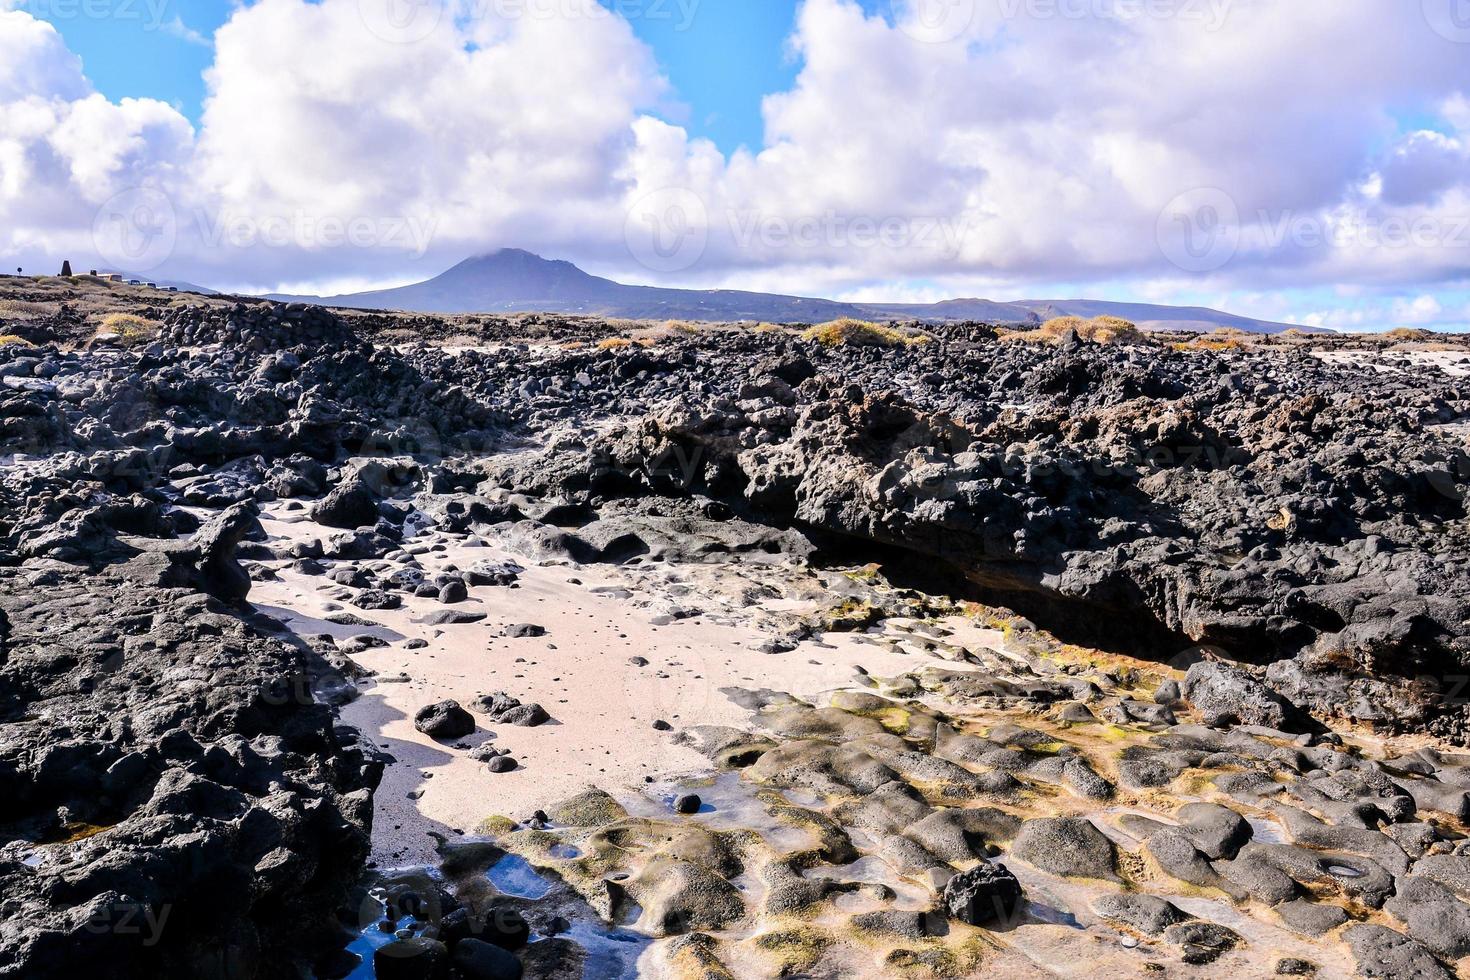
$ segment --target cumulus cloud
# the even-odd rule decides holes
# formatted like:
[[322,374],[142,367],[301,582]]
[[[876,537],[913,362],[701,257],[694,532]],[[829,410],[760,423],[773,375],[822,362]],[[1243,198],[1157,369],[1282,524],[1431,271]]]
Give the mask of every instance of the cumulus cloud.
[[[840,264],[857,276],[963,272],[1025,280],[1172,274],[1288,278],[1364,274],[1391,278],[1413,260],[1463,275],[1467,259],[1433,242],[1379,248],[1374,226],[1404,221],[1402,192],[1435,190],[1447,221],[1461,201],[1451,192],[1466,173],[1443,153],[1425,160],[1397,130],[1394,107],[1434,105],[1470,84],[1470,60],[1413,14],[1367,0],[1343,2],[1248,0],[1216,5],[1213,19],[1191,16],[1208,4],[1157,4],[1158,16],[1123,16],[1142,5],[985,0],[957,39],[935,45],[840,0],[808,0],[794,38],[804,66],[793,90],[767,99],[767,149],[753,157],[738,156],[694,187],[712,204],[711,261],[733,265],[752,260],[752,248],[725,235],[729,210],[754,209],[779,219],[834,213],[841,219],[896,218],[913,226],[895,245],[853,250],[834,232],[818,244],[757,248],[756,262],[809,260],[812,265]],[[936,218],[964,231],[957,251],[916,229]],[[1213,234],[1225,236],[1206,262],[1193,262],[1189,251]],[[1369,199],[1361,188],[1381,165],[1385,197]],[[1386,160],[1374,155],[1381,145],[1393,147]],[[646,126],[662,145],[671,137]]]
[[89,255],[95,251],[92,232],[101,209],[118,195],[143,186],[176,184],[186,170],[193,138],[191,125],[170,106],[153,100],[127,99],[114,103],[95,92],[83,74],[80,61],[66,48],[54,28],[20,11],[0,11],[0,217],[0,252],[13,254],[70,252]]
[[166,105],[98,97],[52,29],[16,11],[0,16],[0,244],[77,241],[106,197],[129,185],[161,189],[177,215],[170,269],[214,282],[268,287],[317,279],[368,281],[424,275],[475,251],[510,244],[572,257],[624,277],[873,296],[883,282],[907,282],[908,295],[1032,292],[1032,283],[1135,282],[1139,291],[1264,289],[1359,282],[1403,291],[1415,317],[1426,289],[1470,276],[1470,249],[1456,247],[1455,219],[1470,212],[1470,57],[1415,10],[1374,0],[979,0],[895,2],[887,15],[868,13],[854,0],[803,0],[790,45],[801,66],[792,88],[765,98],[765,146],[727,156],[660,114],[672,93],[627,22],[591,0],[427,0],[258,0],[240,5],[218,32],[199,133]]

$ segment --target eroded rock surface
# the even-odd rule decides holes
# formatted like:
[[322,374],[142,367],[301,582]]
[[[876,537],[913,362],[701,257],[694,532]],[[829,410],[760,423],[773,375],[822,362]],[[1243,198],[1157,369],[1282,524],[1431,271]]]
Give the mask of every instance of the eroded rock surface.
[[[246,303],[174,308],[156,341],[135,349],[66,347],[75,316],[24,334],[43,346],[0,345],[0,975],[265,977],[375,963],[378,975],[575,975],[611,947],[677,975],[1043,976],[1056,961],[1093,963],[1100,976],[1152,969],[1175,975],[1453,976],[1470,952],[1470,755],[1460,679],[1470,665],[1462,376],[1374,350],[1295,340],[1220,350],[1004,343],[993,330],[950,325],[914,346],[826,347],[785,331],[666,332],[644,344],[587,345],[602,329],[581,321],[455,322],[477,342],[441,350],[409,338],[452,335],[444,323]],[[647,718],[653,730],[704,755],[713,777],[651,775],[667,800],[624,785],[496,818],[492,790],[477,834],[441,833],[441,868],[361,882],[382,758],[334,715],[366,675],[350,658],[390,642],[377,617],[413,607],[433,631],[476,630],[487,589],[513,594],[527,569],[550,563],[623,569],[625,594],[653,623],[736,622],[760,632],[747,658],[803,656],[839,633],[915,658],[907,673],[837,677],[815,702],[751,681],[721,693],[750,716],[745,726]],[[287,571],[317,580],[335,632],[305,635],[252,609],[250,592]],[[421,721],[447,752],[473,752],[501,780],[519,779],[509,748],[448,743],[480,735],[474,714],[433,701]],[[464,702],[507,739],[559,712],[549,693],[517,689]],[[553,650],[561,626],[532,608],[492,622],[504,643]],[[429,562],[448,540],[498,544],[515,560]],[[314,521],[324,533],[291,540],[265,533],[261,508]],[[356,951],[344,954],[332,916],[346,905]],[[1001,632],[990,645],[958,638],[965,621]]]

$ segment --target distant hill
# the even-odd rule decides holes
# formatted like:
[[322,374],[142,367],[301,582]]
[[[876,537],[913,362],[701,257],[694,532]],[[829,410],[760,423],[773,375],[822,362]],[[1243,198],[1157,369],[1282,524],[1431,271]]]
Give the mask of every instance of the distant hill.
[[1211,310],[1083,300],[1002,302],[980,299],[956,299],[930,304],[857,304],[823,299],[731,290],[697,290],[628,285],[588,274],[570,262],[546,259],[521,249],[505,249],[464,261],[431,280],[397,288],[326,297],[275,295],[272,299],[309,302],[344,308],[399,310],[442,314],[540,312],[636,319],[675,319],[715,321],[821,322],[846,316],[874,320],[973,321],[1016,324],[1037,323],[1056,315],[1116,315],[1152,329],[1210,330],[1223,325],[1266,334],[1287,330],[1292,325],[1256,320]]
[[1275,333],[1290,329],[1307,329],[1295,325],[1258,320],[1201,307],[1177,307],[1148,304],[1085,300],[1020,301],[1016,304],[1036,312],[1043,320],[1066,315],[1090,318],[1098,316],[1116,316],[1128,320],[1145,329],[1211,330],[1221,327],[1231,327],[1253,332]]

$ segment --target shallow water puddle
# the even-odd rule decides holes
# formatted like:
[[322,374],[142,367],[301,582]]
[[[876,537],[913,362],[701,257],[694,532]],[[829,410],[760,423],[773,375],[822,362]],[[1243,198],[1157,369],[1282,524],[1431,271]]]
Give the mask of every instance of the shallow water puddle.
[[518,855],[508,853],[486,872],[486,877],[501,893],[509,896],[531,900],[541,899],[551,892],[554,886],[527,861]]
[[[691,782],[655,785],[635,799],[629,809],[637,815],[661,819],[693,819],[715,830],[754,830],[777,852],[788,852],[808,848],[817,844],[813,834],[806,829],[781,822],[772,816],[767,803],[756,797],[757,790],[737,772],[726,772],[709,779]],[[698,812],[681,818],[673,813],[674,799],[688,792],[697,793],[702,804]]]
[[586,951],[586,959],[582,975],[585,980],[634,980],[641,975],[638,965],[640,959],[652,944],[653,940],[649,937],[627,929],[606,926],[599,923],[579,921],[559,937],[568,939],[576,943]]
[[1262,818],[1246,817],[1247,821],[1253,830],[1253,841],[1259,843],[1280,844],[1287,843],[1280,827],[1274,821]]
[[412,920],[405,917],[397,923],[395,929],[384,930],[381,925],[388,920],[382,919],[367,926],[360,930],[356,939],[345,948],[347,952],[358,957],[360,962],[343,980],[374,980],[376,973],[374,958],[376,950],[394,941],[396,928],[406,927]]
[[313,617],[291,609],[263,604],[253,604],[256,610],[283,623],[290,632],[302,637],[323,634],[330,635],[333,639],[340,640],[367,635],[390,642],[396,642],[404,639],[403,634],[385,626],[354,624],[339,624],[326,619]]
[[1039,923],[1064,926],[1075,929],[1083,929],[1084,927],[1074,914],[1045,903],[1032,900],[1027,901],[1026,912],[1029,917]]
[[[876,855],[867,855],[850,864],[841,866],[823,864],[802,871],[803,877],[853,883],[864,883],[884,886],[892,890],[897,897],[875,903],[878,907],[907,911],[927,911],[933,906],[933,897],[928,890],[919,887],[901,877],[886,861]],[[856,892],[838,897],[837,904],[838,908],[851,907],[853,911],[862,911],[876,902],[871,898]]]

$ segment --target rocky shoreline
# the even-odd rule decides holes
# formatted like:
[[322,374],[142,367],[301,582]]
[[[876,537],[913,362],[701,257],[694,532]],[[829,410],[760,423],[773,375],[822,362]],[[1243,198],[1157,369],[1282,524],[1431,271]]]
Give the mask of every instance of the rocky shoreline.
[[[1470,663],[1465,447],[1470,350],[1380,350],[1311,337],[1228,345],[1174,337],[1146,346],[1004,341],[982,325],[955,325],[899,343],[826,343],[790,330],[639,328],[608,342],[580,321],[418,324],[438,345],[405,341],[417,321],[291,305],[177,306],[150,341],[73,343],[76,321],[60,312],[33,343],[0,344],[0,788],[1,974],[240,977],[349,974],[340,926],[402,929],[377,976],[575,975],[599,942],[574,926],[589,916],[625,925],[669,976],[856,970],[866,956],[908,975],[959,976],[988,961],[1022,976],[1052,955],[1094,955],[1106,935],[1133,937],[1106,954],[1118,970],[1216,961],[1265,971],[1289,960],[1371,976],[1446,975],[1470,949],[1470,895],[1460,888],[1470,784],[1452,747],[1470,739],[1463,689]],[[518,577],[513,562],[444,567],[429,556],[468,541],[493,542],[521,562],[696,576],[629,580],[668,609],[744,602],[774,658],[840,633],[903,646],[893,630],[929,623],[922,669],[844,678],[817,703],[751,682],[723,695],[749,717],[740,725],[667,724],[665,737],[721,772],[714,817],[638,809],[628,794],[582,796],[539,817],[486,806],[440,847],[438,878],[386,878],[364,899],[377,787],[390,760],[337,713],[375,679],[357,663],[375,644],[289,628],[250,599],[285,573],[319,582],[347,629],[409,605],[449,630]],[[480,884],[509,854],[552,876],[552,908]],[[523,689],[472,707],[468,724],[516,724],[545,693]],[[944,642],[964,608],[997,610],[995,648]],[[1077,878],[1080,924],[1038,920],[1039,892]],[[802,577],[841,566],[853,587],[796,615],[774,599],[828,591]],[[487,948],[521,950],[532,930],[484,943],[479,929],[506,907],[536,927],[514,967]],[[1270,932],[1184,901],[1202,891],[1269,924]],[[321,532],[287,539],[265,525],[290,513]],[[1125,667],[1076,659],[1082,648],[1132,656]],[[848,873],[872,859],[888,870],[871,882]],[[738,566],[746,592],[725,595],[719,582]],[[755,828],[719,824],[727,810],[757,816]],[[1281,841],[1258,839],[1252,819],[1281,826]],[[1025,907],[991,857],[1018,871]],[[489,780],[515,767],[486,751]],[[685,798],[701,790],[684,776],[667,784]]]

